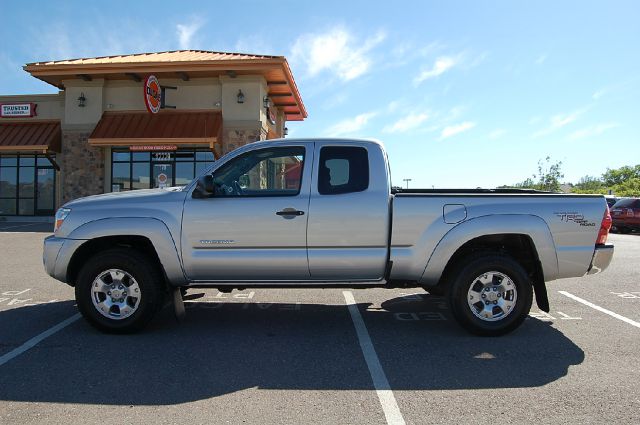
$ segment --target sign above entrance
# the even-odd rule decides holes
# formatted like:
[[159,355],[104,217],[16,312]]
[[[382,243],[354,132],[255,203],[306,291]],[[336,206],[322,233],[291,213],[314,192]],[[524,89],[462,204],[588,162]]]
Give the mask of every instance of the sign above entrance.
[[36,110],[37,104],[33,103],[11,103],[9,104],[5,103],[0,105],[0,117],[5,118],[11,118],[32,117],[36,116]]
[[129,150],[134,152],[138,151],[176,151],[178,146],[174,145],[134,145],[129,147]]
[[154,75],[149,75],[146,79],[144,83],[144,99],[145,105],[148,111],[153,114],[158,113],[161,107],[162,99],[162,93],[161,87],[157,79]]

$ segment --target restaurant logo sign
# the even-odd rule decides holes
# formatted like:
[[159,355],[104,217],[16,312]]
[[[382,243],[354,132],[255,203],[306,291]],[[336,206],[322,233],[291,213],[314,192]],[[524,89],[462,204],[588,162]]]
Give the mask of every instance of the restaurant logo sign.
[[154,75],[149,75],[146,79],[144,83],[144,99],[145,105],[148,111],[153,114],[158,113],[161,107],[161,87],[157,79]]
[[4,103],[0,105],[0,117],[5,118],[14,118],[33,117],[37,115],[36,110],[37,104],[33,103]]

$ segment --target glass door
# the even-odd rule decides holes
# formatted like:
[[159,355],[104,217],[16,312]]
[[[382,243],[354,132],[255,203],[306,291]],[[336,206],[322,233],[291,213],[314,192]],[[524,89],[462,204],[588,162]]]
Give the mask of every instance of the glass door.
[[55,171],[53,167],[41,166],[36,167],[36,200],[35,204],[36,212],[35,210],[36,215],[53,215],[55,210]]
[[152,188],[162,188],[174,186],[173,180],[174,170],[174,157],[173,152],[159,152],[157,153],[153,153],[152,158]]

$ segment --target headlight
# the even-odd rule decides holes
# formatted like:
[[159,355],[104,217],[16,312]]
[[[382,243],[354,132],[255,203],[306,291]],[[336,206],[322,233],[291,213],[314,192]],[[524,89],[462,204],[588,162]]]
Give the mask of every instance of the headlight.
[[71,209],[67,208],[61,208],[59,209],[58,209],[55,215],[54,234],[61,227],[64,221],[71,211]]

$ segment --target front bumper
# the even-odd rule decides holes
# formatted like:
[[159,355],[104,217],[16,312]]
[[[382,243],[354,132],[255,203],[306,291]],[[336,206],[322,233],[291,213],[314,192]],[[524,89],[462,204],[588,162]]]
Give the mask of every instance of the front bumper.
[[53,235],[45,237],[43,249],[43,262],[44,268],[47,274],[60,281],[67,283],[67,267],[71,259],[77,248],[85,242],[85,240],[79,240],[60,238]]
[[611,263],[614,251],[614,245],[597,245],[587,274],[596,274],[601,272],[605,270],[609,265]]

